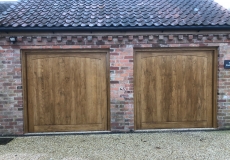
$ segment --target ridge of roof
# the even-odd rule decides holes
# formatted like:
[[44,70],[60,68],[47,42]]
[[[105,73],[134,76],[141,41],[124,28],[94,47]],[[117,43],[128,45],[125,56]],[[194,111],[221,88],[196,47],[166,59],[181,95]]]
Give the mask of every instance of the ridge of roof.
[[65,0],[21,0],[15,5],[13,5],[0,15],[0,28],[43,28],[66,28],[70,27],[83,28],[124,27],[136,28],[148,26],[146,27],[175,26],[230,26],[230,11],[224,8],[212,0],[126,0],[128,1],[120,0],[68,0],[68,4]]

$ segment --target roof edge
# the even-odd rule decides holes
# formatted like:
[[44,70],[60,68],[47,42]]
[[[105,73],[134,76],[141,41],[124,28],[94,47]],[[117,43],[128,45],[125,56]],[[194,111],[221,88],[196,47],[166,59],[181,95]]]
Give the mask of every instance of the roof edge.
[[171,30],[175,31],[186,30],[194,30],[198,31],[211,30],[230,30],[230,25],[217,25],[215,26],[209,25],[205,26],[140,26],[142,27],[135,26],[131,27],[133,26],[123,27],[124,26],[110,27],[112,26],[107,27],[101,26],[103,27],[16,27],[18,28],[12,27],[0,27],[0,32],[8,32],[27,31],[167,31]]

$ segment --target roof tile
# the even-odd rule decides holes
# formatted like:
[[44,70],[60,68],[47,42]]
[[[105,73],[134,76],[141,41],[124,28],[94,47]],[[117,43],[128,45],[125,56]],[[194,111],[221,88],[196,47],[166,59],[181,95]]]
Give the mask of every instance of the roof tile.
[[128,1],[120,0],[81,0],[77,1],[73,0],[50,0],[43,1],[39,0],[22,0],[14,6],[9,7],[9,8],[0,14],[0,26],[11,27],[37,27],[35,26],[44,27],[57,27],[61,26],[68,27],[70,26],[75,27],[79,27],[124,26],[174,26],[197,25],[230,25],[230,11],[224,8],[212,0],[126,0]]

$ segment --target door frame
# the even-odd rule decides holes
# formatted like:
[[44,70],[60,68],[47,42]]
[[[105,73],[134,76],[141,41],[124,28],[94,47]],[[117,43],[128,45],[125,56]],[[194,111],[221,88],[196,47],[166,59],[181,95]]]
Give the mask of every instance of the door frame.
[[28,100],[27,89],[28,91],[27,82],[27,55],[39,52],[47,54],[52,53],[63,53],[63,54],[67,52],[70,53],[83,53],[81,54],[88,53],[105,53],[106,55],[106,76],[107,96],[107,119],[106,117],[107,123],[107,131],[110,131],[111,129],[110,107],[110,58],[109,49],[25,49],[21,50],[21,58],[22,72],[22,76],[23,96],[23,123],[24,132],[22,133],[29,133],[29,125],[28,106]]
[[213,65],[212,69],[213,73],[212,80],[213,80],[212,89],[213,90],[212,97],[212,113],[213,111],[212,120],[212,126],[213,128],[217,128],[218,127],[217,120],[217,80],[218,62],[218,47],[192,47],[188,48],[184,47],[178,47],[152,48],[142,48],[136,47],[138,48],[134,48],[134,91],[134,129],[136,130],[140,130],[142,129],[138,129],[140,125],[139,117],[138,113],[140,114],[139,108],[137,105],[137,80],[136,82],[137,76],[137,53],[143,52],[147,52],[166,51],[184,51],[212,51],[213,59]]

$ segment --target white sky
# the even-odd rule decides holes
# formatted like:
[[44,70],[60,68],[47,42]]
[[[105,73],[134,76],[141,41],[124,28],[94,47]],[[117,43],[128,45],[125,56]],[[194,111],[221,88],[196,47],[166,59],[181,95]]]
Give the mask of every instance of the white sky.
[[217,2],[225,8],[230,9],[230,0],[213,0]]
[[[230,9],[230,0],[213,0],[217,2],[224,7]],[[0,0],[1,1],[18,1],[16,0]]]

